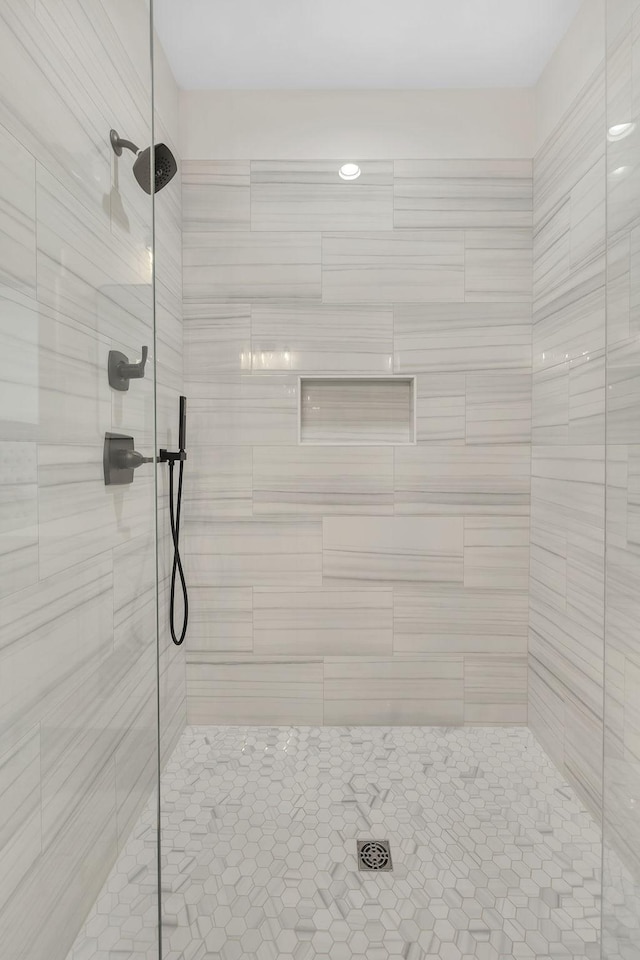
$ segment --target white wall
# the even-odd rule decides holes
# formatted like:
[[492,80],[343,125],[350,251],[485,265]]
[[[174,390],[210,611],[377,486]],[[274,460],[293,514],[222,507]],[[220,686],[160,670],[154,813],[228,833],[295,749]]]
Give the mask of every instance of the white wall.
[[605,0],[586,0],[550,59],[535,88],[444,90],[295,91],[285,90],[257,91],[182,91],[180,97],[180,150],[185,159],[242,159],[258,156],[284,160],[354,158],[387,159],[391,156],[406,158],[533,158],[603,59],[605,40]]
[[529,158],[533,155],[534,97],[533,89],[496,89],[488,90],[384,91],[182,91],[180,105],[180,150],[184,159],[244,159],[255,157],[286,160],[351,158],[386,159],[397,156],[404,159],[433,158]]

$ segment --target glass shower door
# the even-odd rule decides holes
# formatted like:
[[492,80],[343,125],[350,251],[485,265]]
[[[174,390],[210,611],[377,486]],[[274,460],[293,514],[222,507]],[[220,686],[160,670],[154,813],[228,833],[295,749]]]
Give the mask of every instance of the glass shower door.
[[[133,155],[113,153],[110,129],[146,148],[153,138],[149,4],[144,0],[8,0],[0,6],[0,534],[0,941],[3,960],[56,960],[105,954],[158,957],[157,777],[158,773],[158,675],[154,465],[143,464],[131,485],[105,485],[103,452],[106,433],[128,434],[146,457],[156,450],[154,362],[123,391],[108,383],[109,354],[116,350],[134,363],[145,348],[155,357],[153,283],[153,201],[132,175]],[[130,917],[134,900],[142,923]]]
[[640,270],[640,96],[638,66],[640,54],[640,2],[636,0],[607,0],[607,343],[606,514],[605,725],[603,815],[603,959],[640,959],[640,452],[640,302],[638,297]]

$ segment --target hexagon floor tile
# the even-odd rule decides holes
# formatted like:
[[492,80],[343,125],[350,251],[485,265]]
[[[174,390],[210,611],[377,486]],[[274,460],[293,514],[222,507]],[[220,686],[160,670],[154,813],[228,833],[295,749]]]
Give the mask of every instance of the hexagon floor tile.
[[[600,837],[596,825],[526,728],[337,728],[189,727],[184,734],[162,777],[162,880],[163,960],[386,960],[395,956],[407,960],[595,960],[600,958]],[[155,810],[151,801],[121,855],[67,960],[158,960]],[[393,871],[366,874],[357,870],[356,841],[369,838],[390,840]]]

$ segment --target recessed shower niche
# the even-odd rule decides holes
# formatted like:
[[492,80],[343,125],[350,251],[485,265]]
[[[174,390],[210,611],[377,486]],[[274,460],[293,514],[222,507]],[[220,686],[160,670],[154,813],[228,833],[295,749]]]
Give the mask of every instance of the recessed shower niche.
[[304,377],[300,379],[299,404],[299,436],[301,444],[340,445],[382,445],[413,444],[415,440],[415,377],[366,378],[362,377],[335,378]]

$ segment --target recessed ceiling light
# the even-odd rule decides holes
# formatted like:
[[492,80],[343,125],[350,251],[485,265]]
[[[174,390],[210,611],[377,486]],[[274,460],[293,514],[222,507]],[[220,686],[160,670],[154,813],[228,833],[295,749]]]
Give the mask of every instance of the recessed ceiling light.
[[625,122],[613,125],[608,130],[607,139],[611,142],[619,141],[630,135],[634,131],[636,124],[632,122]]
[[345,180],[356,180],[361,174],[361,168],[355,163],[350,162],[342,165],[339,169],[339,176]]

